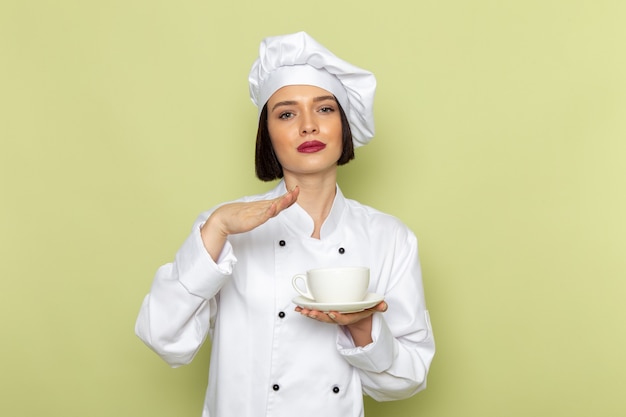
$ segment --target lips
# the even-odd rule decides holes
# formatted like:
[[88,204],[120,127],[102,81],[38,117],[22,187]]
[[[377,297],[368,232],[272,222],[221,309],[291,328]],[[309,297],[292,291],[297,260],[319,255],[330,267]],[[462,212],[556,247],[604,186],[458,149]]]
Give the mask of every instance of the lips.
[[319,141],[313,140],[315,141],[308,141],[303,143],[297,148],[298,152],[305,153],[314,153],[323,150],[326,146],[327,145]]

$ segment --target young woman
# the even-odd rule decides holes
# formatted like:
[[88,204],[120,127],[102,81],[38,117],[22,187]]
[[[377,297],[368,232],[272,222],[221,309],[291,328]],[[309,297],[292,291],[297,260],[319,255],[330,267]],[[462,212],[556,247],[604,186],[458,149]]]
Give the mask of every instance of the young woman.
[[[265,181],[281,179],[271,192],[220,205],[200,215],[173,262],[159,268],[149,294],[144,299],[136,325],[136,334],[171,366],[189,364],[208,335],[212,343],[211,364],[203,417],[299,416],[304,417],[363,417],[363,393],[381,401],[406,398],[425,388],[428,370],[434,354],[434,340],[424,300],[416,237],[400,220],[344,197],[336,182],[337,167],[354,158],[354,147],[366,144],[373,136],[372,106],[376,82],[373,75],[340,59],[303,32],[265,39],[249,76],[252,100],[259,108],[256,159],[256,176]],[[370,291],[385,297],[383,301],[361,312],[322,311],[295,305],[291,277],[310,269],[334,266],[366,266],[370,268]]]

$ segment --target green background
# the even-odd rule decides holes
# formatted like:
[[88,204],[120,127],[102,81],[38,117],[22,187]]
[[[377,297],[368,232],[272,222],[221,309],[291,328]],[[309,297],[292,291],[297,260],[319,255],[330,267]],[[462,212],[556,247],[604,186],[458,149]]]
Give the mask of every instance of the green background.
[[3,0],[0,4],[0,330],[0,416],[200,416],[210,354],[207,344],[192,365],[172,370],[135,337],[132,326],[157,266],[171,260],[199,212],[225,200],[262,191],[272,186],[255,180],[253,166],[256,109],[248,99],[247,75],[262,37],[305,30],[344,59],[376,72],[379,84],[376,102],[377,136],[371,144],[357,150],[357,159],[339,170],[344,194],[399,217],[415,231],[420,241],[426,293],[438,347],[426,391],[408,400],[391,403],[366,402],[368,417],[616,416],[625,414],[626,284],[626,2],[618,0],[430,1],[357,0],[304,2],[234,0],[219,2],[192,0],[27,1]]

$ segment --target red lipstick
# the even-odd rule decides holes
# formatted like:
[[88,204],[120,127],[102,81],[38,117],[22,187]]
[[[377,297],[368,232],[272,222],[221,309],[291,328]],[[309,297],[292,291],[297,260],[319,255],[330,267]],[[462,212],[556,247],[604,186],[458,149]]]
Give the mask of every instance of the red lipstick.
[[323,150],[326,146],[325,144],[319,141],[315,140],[311,141],[308,141],[304,142],[297,148],[298,152],[305,153],[314,153]]

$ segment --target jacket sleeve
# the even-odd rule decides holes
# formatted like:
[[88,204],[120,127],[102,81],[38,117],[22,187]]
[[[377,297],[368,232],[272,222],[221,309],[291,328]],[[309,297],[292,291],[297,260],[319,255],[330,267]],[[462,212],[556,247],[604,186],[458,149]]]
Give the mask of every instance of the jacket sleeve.
[[384,294],[389,309],[384,313],[373,314],[372,343],[364,347],[356,347],[346,329],[342,329],[338,332],[337,347],[346,360],[358,370],[361,379],[364,393],[379,401],[397,400],[407,398],[426,388],[427,374],[435,352],[435,345],[429,315],[425,305],[420,265],[417,250],[417,239],[408,229],[397,234],[393,242],[387,242],[388,250],[379,252],[382,257],[381,276],[378,281],[377,292]]
[[190,363],[211,330],[217,306],[216,297],[220,289],[229,278],[236,260],[231,245],[227,242],[216,264],[204,247],[200,234],[200,227],[208,216],[203,215],[195,222],[192,232],[177,253],[173,262],[160,267],[155,275],[150,291],[143,300],[135,327],[135,334],[173,368]]

